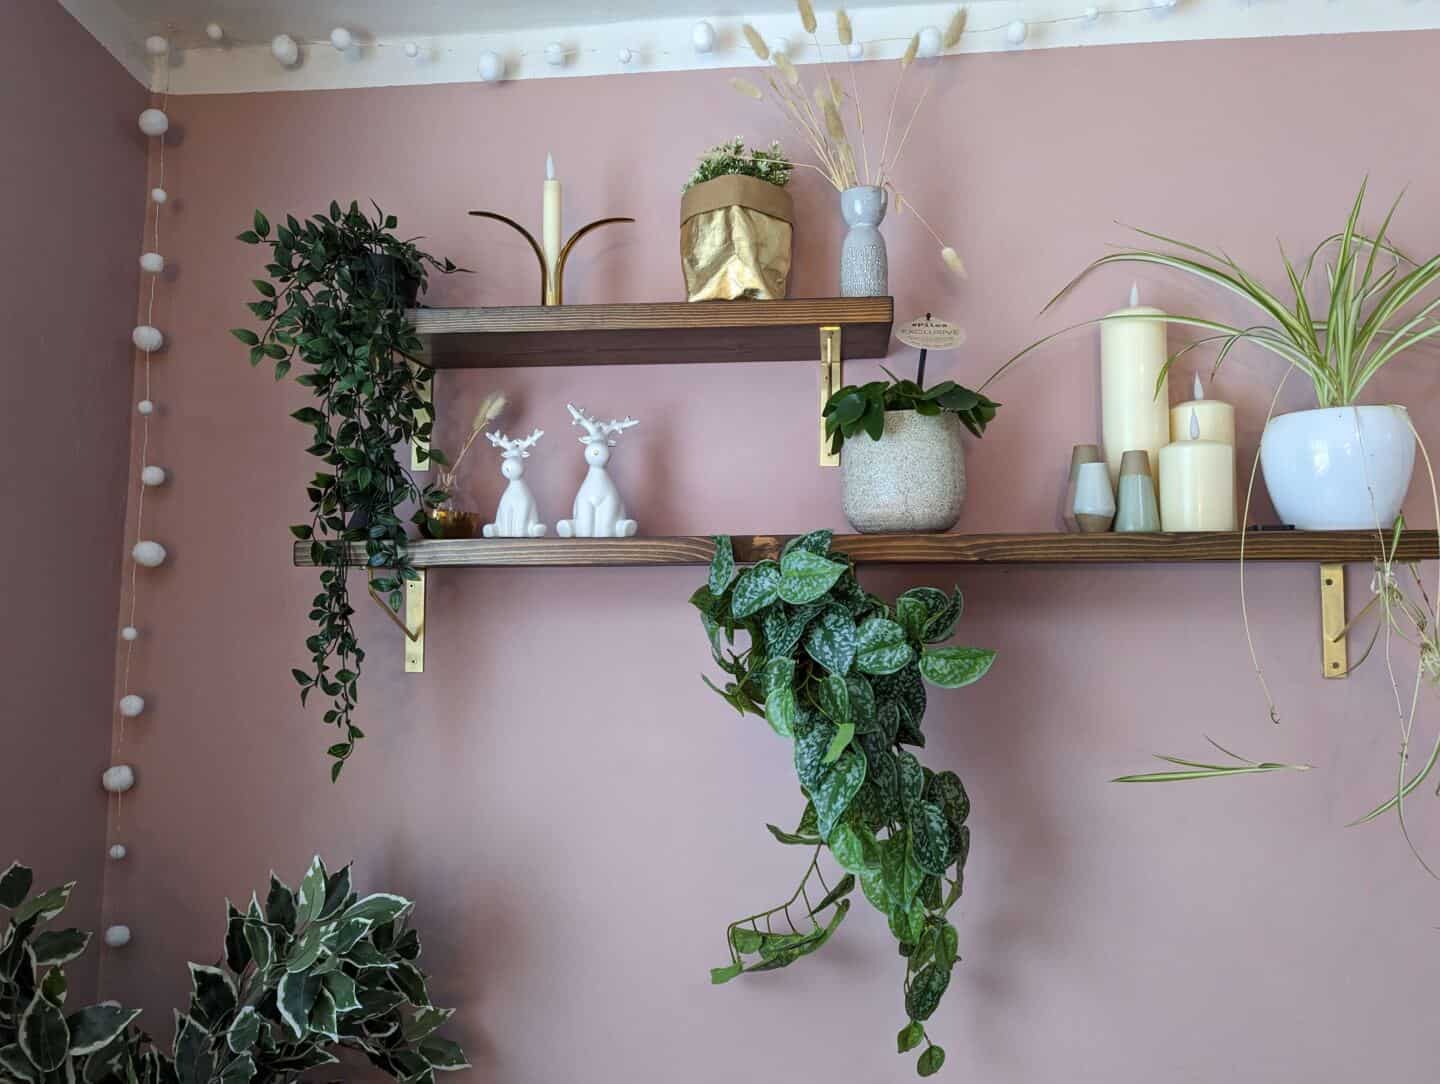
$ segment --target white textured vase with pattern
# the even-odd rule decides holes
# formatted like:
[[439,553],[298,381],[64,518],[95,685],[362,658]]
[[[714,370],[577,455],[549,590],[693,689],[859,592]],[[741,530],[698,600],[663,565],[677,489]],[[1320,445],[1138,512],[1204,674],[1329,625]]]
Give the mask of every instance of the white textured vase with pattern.
[[851,526],[863,533],[946,531],[956,525],[967,492],[961,422],[953,413],[923,416],[912,410],[886,411],[883,436],[877,441],[862,433],[845,441],[842,452],[843,511]]
[[840,278],[841,295],[847,297],[884,296],[888,295],[888,261],[885,242],[879,228],[885,216],[888,204],[888,194],[884,188],[877,186],[855,186],[840,193],[842,213],[849,229],[842,245]]

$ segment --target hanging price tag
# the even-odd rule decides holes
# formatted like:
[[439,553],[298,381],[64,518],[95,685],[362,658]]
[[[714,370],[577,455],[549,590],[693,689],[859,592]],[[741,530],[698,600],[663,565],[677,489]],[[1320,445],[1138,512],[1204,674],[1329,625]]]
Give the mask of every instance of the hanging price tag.
[[897,327],[894,332],[894,337],[907,346],[923,350],[946,350],[958,347],[966,341],[966,332],[959,326],[926,314]]

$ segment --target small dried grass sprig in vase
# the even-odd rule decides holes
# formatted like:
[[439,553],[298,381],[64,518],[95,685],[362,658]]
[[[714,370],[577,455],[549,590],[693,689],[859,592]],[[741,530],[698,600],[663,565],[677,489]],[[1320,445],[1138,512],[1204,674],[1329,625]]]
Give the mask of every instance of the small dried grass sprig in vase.
[[[803,137],[815,160],[794,164],[817,171],[839,192],[862,186],[885,188],[899,213],[908,210],[939,245],[942,260],[953,273],[964,277],[965,265],[954,248],[948,245],[896,185],[893,175],[935,79],[933,64],[902,128],[895,123],[906,75],[919,59],[921,32],[913,34],[901,56],[878,153],[872,161],[856,68],[848,53],[855,39],[853,22],[844,8],[837,11],[834,18],[838,46],[819,41],[818,22],[811,0],[796,0],[802,27],[820,60],[821,80],[812,86],[787,54],[772,51],[758,31],[747,22],[741,30],[755,57],[771,66],[761,85],[744,77],[730,80],[736,92],[771,105]],[[958,46],[966,27],[966,12],[962,6],[955,11],[941,37],[941,54]],[[826,50],[838,48],[845,53],[851,91],[832,75]]]
[[450,507],[454,498],[460,468],[471,447],[480,434],[503,413],[507,403],[505,395],[499,391],[491,391],[481,402],[474,415],[469,433],[455,459],[437,471],[437,483],[447,496],[441,507]]

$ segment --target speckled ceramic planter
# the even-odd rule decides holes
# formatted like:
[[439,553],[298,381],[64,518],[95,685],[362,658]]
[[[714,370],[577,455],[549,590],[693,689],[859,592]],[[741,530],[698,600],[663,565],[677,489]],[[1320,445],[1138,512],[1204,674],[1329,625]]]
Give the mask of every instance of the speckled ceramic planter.
[[882,439],[876,442],[863,433],[845,441],[842,453],[843,511],[850,524],[861,533],[946,531],[956,524],[967,491],[960,421],[953,413],[924,417],[911,410],[887,411]]

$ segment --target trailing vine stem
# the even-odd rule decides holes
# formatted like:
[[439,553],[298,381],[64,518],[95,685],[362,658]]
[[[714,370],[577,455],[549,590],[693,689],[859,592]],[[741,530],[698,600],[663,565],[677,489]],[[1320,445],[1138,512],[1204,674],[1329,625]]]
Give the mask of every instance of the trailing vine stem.
[[[245,244],[270,246],[265,279],[252,280],[260,299],[247,304],[252,314],[266,322],[263,334],[242,327],[231,333],[248,348],[251,365],[272,359],[276,380],[285,378],[297,358],[308,367],[295,380],[312,389],[317,404],[296,410],[291,416],[312,428],[313,441],[307,450],[326,466],[307,484],[311,519],[290,529],[296,538],[309,542],[312,561],[323,570],[309,616],[317,630],[305,640],[311,665],[291,670],[304,704],[315,688],[331,700],[323,721],[339,730],[340,740],[328,747],[333,782],[365,733],[355,724],[359,678],[366,655],[355,634],[348,575],[358,564],[351,547],[362,546],[371,589],[397,614],[403,603],[405,582],[417,579],[400,510],[411,504],[410,522],[424,523],[426,509],[444,498],[435,484],[419,485],[395,454],[396,446],[413,442],[428,447],[432,425],[426,392],[432,374],[417,364],[422,343],[406,312],[434,269],[445,275],[459,269],[394,236],[397,220],[376,207],[373,219],[352,202],[346,210],[333,201],[327,211],[300,222],[291,215],[273,230],[265,214],[256,210],[252,227],[237,238]],[[430,449],[428,458],[441,465],[444,457]]]

